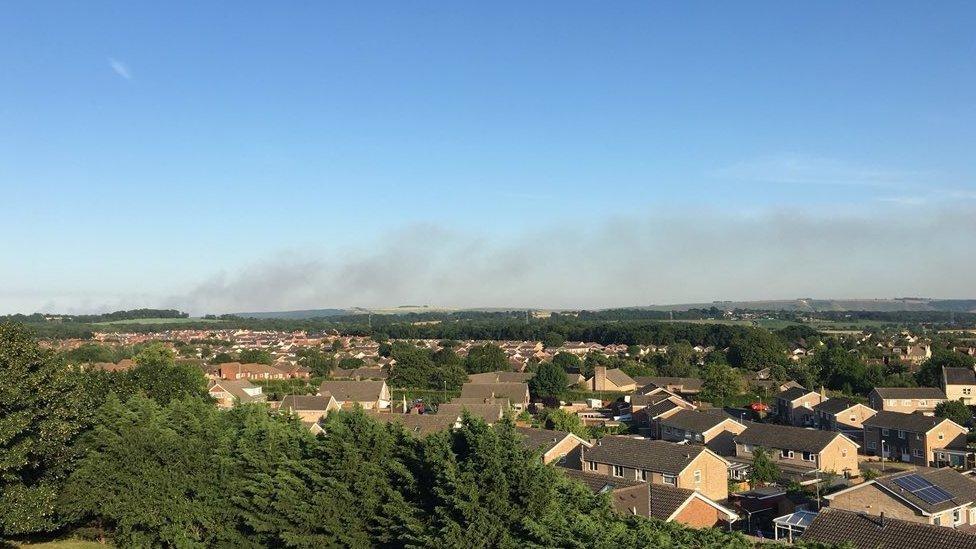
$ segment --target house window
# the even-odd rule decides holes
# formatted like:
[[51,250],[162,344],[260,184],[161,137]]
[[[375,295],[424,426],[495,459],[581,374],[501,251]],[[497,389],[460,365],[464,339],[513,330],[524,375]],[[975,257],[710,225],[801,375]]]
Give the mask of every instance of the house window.
[[613,468],[613,476],[618,477],[623,477],[624,471],[623,473],[623,468],[622,466],[614,465]]
[[882,435],[884,436],[888,436],[890,433],[889,429],[885,428],[882,428]]
[[595,461],[588,461],[587,464],[588,470],[592,471],[596,471],[597,469],[597,465]]
[[916,449],[912,449],[912,455],[916,457],[922,457],[923,455],[921,449],[915,448]]
[[781,449],[781,457],[790,459],[794,458],[794,452],[791,450],[787,450],[783,449],[782,451]]
[[874,441],[869,441],[867,444],[867,448],[870,450],[876,450],[877,446],[877,443]]
[[812,461],[814,460],[812,452],[804,451],[802,455],[804,461]]
[[898,438],[904,439],[905,437],[905,431],[901,430],[899,430],[898,433]]
[[961,392],[965,395],[970,395],[971,393],[971,388],[963,388]]
[[938,440],[943,440],[944,438],[944,434],[943,432],[939,432],[938,435]]
[[941,517],[940,515],[936,515],[933,519],[933,524],[937,526],[940,526],[941,524]]
[[851,415],[850,417],[850,421],[853,423],[857,421],[857,416],[855,415]]
[[960,524],[962,521],[962,510],[960,509],[954,509],[952,515],[954,524]]
[[922,440],[922,436],[921,433],[916,433],[916,440]]
[[664,484],[673,485],[671,486],[676,486],[677,478],[675,475],[671,475],[665,474],[662,479]]
[[925,401],[924,399],[919,401],[919,405],[924,406],[928,405],[927,404],[926,399]]
[[843,448],[842,451],[842,457],[847,457],[848,452],[847,448]]
[[885,401],[887,406],[891,407],[896,405],[896,401],[892,399],[890,399]]
[[639,470],[637,473],[637,480],[640,480],[645,482],[647,481],[649,476],[649,472],[646,470]]
[[902,401],[902,405],[907,407],[910,406],[911,406],[912,402],[910,399],[905,399]]
[[695,470],[693,474],[694,481],[696,484],[700,484],[702,479],[702,475],[701,470]]

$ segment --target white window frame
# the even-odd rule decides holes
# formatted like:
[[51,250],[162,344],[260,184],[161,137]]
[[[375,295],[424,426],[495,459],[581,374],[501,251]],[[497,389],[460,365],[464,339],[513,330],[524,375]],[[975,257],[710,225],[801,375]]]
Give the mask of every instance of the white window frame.
[[664,474],[662,478],[662,482],[669,485],[673,486],[677,486],[677,476],[675,475]]
[[619,478],[622,478],[624,475],[624,470],[623,466],[616,465],[612,465],[612,476]]
[[694,470],[693,475],[694,482],[699,485],[702,481],[702,471],[700,470]]

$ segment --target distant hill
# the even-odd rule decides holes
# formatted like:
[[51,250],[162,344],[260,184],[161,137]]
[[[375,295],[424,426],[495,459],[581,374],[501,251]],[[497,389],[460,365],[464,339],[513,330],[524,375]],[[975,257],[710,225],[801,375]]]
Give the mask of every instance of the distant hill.
[[913,297],[909,298],[879,299],[806,299],[755,301],[718,301],[704,303],[640,306],[641,309],[669,311],[670,310],[707,309],[713,307],[725,310],[737,309],[795,311],[800,312],[853,311],[887,312],[908,311],[935,311],[976,312],[976,299],[966,299],[944,300]]
[[353,314],[353,311],[345,309],[313,309],[311,310],[281,311],[257,312],[252,312],[232,313],[236,316],[244,318],[265,319],[300,319],[323,318]]

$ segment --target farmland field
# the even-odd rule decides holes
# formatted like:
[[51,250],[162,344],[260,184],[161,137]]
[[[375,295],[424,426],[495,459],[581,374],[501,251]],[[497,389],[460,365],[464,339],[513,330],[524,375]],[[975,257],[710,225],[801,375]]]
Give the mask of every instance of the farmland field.
[[194,323],[213,323],[215,324],[226,323],[227,321],[216,319],[190,318],[143,318],[139,319],[127,319],[94,323],[93,326],[104,326],[134,324],[169,324]]

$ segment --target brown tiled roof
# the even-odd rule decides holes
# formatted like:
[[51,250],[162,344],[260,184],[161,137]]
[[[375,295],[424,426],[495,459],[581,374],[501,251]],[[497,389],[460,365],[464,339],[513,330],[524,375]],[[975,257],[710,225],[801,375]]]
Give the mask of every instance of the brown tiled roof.
[[323,381],[320,386],[318,391],[320,395],[330,394],[340,402],[375,402],[380,398],[384,384],[385,386],[385,381]]
[[517,427],[516,431],[526,439],[526,446],[533,450],[539,449],[544,453],[548,452],[560,442],[573,435],[567,432],[537,428]]
[[257,387],[248,380],[218,380],[210,384],[210,388],[218,386],[222,389],[236,398],[242,403],[258,402],[262,402],[266,401],[267,396],[263,393],[253,396],[247,393],[244,389],[252,389]]
[[520,403],[524,403],[527,397],[528,385],[525,383],[505,383],[467,383],[462,386],[460,397],[465,398],[508,398],[513,404]]
[[654,419],[663,414],[676,408],[683,408],[669,399],[664,399],[659,402],[647,406],[640,411],[640,412],[644,414],[650,419]]
[[976,385],[976,372],[971,368],[967,368],[963,367],[959,368],[951,367],[944,367],[943,370],[946,384],[953,385]]
[[618,387],[628,385],[635,384],[634,380],[622,370],[617,368],[616,368],[606,370],[606,378],[611,382]]
[[473,374],[469,374],[468,379],[470,383],[498,383],[502,382],[507,383],[523,383],[528,381],[535,374],[530,372],[498,371]]
[[762,423],[748,423],[746,429],[734,439],[736,443],[749,444],[766,448],[773,448],[812,452],[817,453],[821,451],[837,437],[844,437],[838,432]]
[[834,397],[828,399],[813,407],[813,410],[830,414],[837,414],[846,410],[856,405],[857,403],[850,399],[841,397]]
[[[951,468],[942,468],[929,470],[907,471],[877,478],[875,482],[889,491],[908,501],[914,506],[928,513],[936,513],[976,501],[976,481],[969,476],[962,474]],[[936,504],[927,503],[912,493],[902,488],[894,480],[912,474],[917,474],[934,485],[942,489],[952,496],[950,500]]]
[[716,413],[709,413],[698,410],[691,410],[683,409],[667,417],[660,420],[661,425],[667,425],[679,428],[686,431],[698,433],[703,433],[731,418],[727,415]]
[[910,521],[879,517],[837,509],[826,508],[821,511],[802,535],[800,539],[804,541],[831,544],[849,543],[856,549],[973,549],[976,545],[976,535],[951,528]]
[[665,388],[669,386],[679,386],[686,391],[700,391],[702,387],[703,382],[700,378],[686,377],[650,376],[638,376],[635,381],[642,390],[650,386]]
[[478,417],[490,424],[497,422],[504,415],[504,409],[501,404],[493,403],[467,404],[463,403],[446,402],[438,406],[438,414],[447,414],[456,417],[462,416],[465,410],[473,417]]
[[775,395],[775,399],[783,399],[787,401],[792,401],[814,392],[801,386],[802,387],[791,387]]
[[278,410],[305,411],[323,411],[327,409],[331,398],[327,396],[291,395],[287,395],[283,397]]
[[583,460],[610,464],[671,474],[677,474],[706,449],[701,446],[679,444],[658,440],[643,439],[624,436],[609,436],[601,439],[591,448],[585,450]]
[[638,485],[638,481],[606,476],[562,467],[556,467],[557,470],[561,471],[570,478],[581,482],[594,493],[601,493],[619,488]]
[[874,389],[882,399],[946,399],[946,395],[941,389],[930,387],[879,387]]

